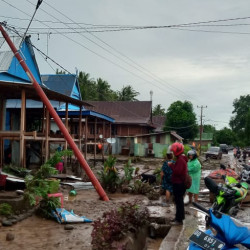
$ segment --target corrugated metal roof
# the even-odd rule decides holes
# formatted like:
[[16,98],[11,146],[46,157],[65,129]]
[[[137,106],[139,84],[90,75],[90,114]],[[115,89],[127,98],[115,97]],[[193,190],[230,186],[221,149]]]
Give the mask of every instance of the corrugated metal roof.
[[[30,84],[21,84],[9,82],[6,82],[0,81],[0,94],[6,99],[20,99],[21,97],[21,89],[25,90],[27,99],[37,100],[41,100],[39,96],[32,85]],[[48,89],[41,86],[44,92],[50,101],[55,100],[61,102],[61,104],[66,102],[85,107],[85,108],[92,105],[89,103],[69,97],[70,96],[63,95],[54,91]]]
[[0,54],[0,73],[1,71],[5,72],[8,71],[9,67],[13,57],[13,52],[11,51],[1,51]]
[[[113,123],[116,121],[113,118],[108,116],[104,114],[99,113],[94,111],[88,110],[83,110],[82,112],[82,116],[91,116],[103,119]],[[73,110],[69,110],[68,115],[70,117],[75,117],[73,116],[79,117],[80,113],[79,111]],[[66,112],[64,111],[57,111],[58,115],[61,116],[65,116]]]
[[[9,46],[8,46],[6,42],[4,47],[3,45],[3,48],[1,48],[5,41],[6,40],[2,37],[0,37],[0,49],[1,47],[0,54],[0,71],[7,72],[9,68],[11,63],[14,56],[13,52],[12,51]],[[14,37],[14,39],[12,41],[16,48],[19,48],[20,44],[22,40],[22,38],[20,37]]]
[[[28,76],[13,53],[8,45],[2,47],[6,47],[6,50],[2,49],[1,51],[0,58],[0,80],[5,81],[15,82],[16,78],[22,79],[22,81],[18,81],[19,82],[23,82],[23,81],[30,82],[30,80]],[[16,36],[13,40],[14,45],[18,49],[20,54],[32,73],[35,79],[36,79],[39,84],[41,84],[41,81],[39,69],[36,60],[34,51],[29,37],[27,36],[22,44],[21,48],[20,45],[22,38]],[[6,74],[8,74],[8,76],[6,79]]]
[[[19,99],[8,99],[6,102],[6,108],[21,108],[21,100]],[[39,108],[43,108],[43,103],[41,101],[37,101],[28,99],[27,101],[26,99],[26,108],[35,108],[33,109]],[[51,100],[50,102],[54,108],[58,109],[60,107],[60,103],[59,101],[55,101]]]
[[[202,140],[205,140],[203,141],[207,140],[211,140],[212,142],[213,138],[213,133],[202,133]],[[194,139],[195,141],[200,140],[200,135],[196,135],[198,136]]]
[[111,102],[103,101],[87,101],[95,107],[91,108],[91,109],[95,111],[106,115],[114,118],[115,119],[115,123],[130,124],[135,124],[150,125],[151,127],[151,114],[152,102],[150,101],[109,101]]
[[70,96],[71,96],[76,80],[76,75],[64,74],[59,74],[55,75],[43,75],[41,76],[43,84],[47,86],[49,89],[65,95]]

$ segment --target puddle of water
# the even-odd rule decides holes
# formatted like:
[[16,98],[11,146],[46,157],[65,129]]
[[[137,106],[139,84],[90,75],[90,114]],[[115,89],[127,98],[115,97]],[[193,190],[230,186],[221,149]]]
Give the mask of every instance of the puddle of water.
[[203,178],[209,175],[211,171],[212,170],[202,170],[201,177]]
[[201,188],[200,193],[209,193],[210,192],[209,189],[202,189]]
[[171,205],[168,207],[153,206],[149,206],[147,207],[148,209],[150,214],[154,214],[155,216],[153,217],[158,216],[166,217],[167,211],[168,210],[173,210],[174,206],[175,205]]
[[205,231],[206,227],[205,219],[206,215],[203,213],[196,211],[198,220],[197,219],[198,229],[200,229],[201,231]]

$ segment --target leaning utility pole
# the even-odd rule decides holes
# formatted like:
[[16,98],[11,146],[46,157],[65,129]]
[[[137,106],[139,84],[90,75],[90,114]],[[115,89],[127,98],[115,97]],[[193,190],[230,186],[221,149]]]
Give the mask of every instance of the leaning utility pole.
[[200,141],[199,145],[200,143],[199,151],[199,155],[201,155],[201,145],[202,139],[203,125],[202,121],[203,115],[203,109],[208,107],[206,106],[205,106],[201,105],[203,106],[198,106],[196,107],[201,109],[200,122]]
[[34,77],[32,73],[28,67],[25,61],[21,56],[17,49],[8,35],[2,26],[2,24],[0,21],[0,31],[5,39],[16,58],[19,62],[23,69],[26,73],[30,80],[34,89],[40,97],[43,103],[44,103],[50,114],[54,119],[54,120],[64,136],[65,139],[71,147],[74,153],[80,164],[85,171],[92,183],[94,187],[100,196],[104,201],[109,201],[109,199],[107,195],[98,180],[95,176],[81,152],[78,148],[68,131],[60,118],[55,110],[41,87]]

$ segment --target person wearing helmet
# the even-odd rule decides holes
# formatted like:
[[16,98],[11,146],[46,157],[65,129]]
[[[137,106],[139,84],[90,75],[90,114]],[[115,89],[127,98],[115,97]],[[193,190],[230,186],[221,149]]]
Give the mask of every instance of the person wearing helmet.
[[173,158],[173,154],[169,149],[166,155],[166,159],[163,164],[161,171],[161,177],[162,189],[165,190],[166,199],[166,203],[169,203],[171,194],[173,191],[172,180],[171,182],[172,174],[172,170],[170,166],[169,167],[169,163],[174,163]]
[[171,145],[171,150],[176,158],[176,162],[171,164],[170,165],[170,166],[172,170],[172,176],[173,192],[174,200],[176,207],[176,212],[174,220],[171,221],[171,225],[182,225],[185,218],[184,201],[184,196],[186,189],[184,184],[185,178],[187,174],[187,161],[188,161],[187,157],[183,154],[184,150],[184,147],[182,143],[176,142]]
[[187,154],[189,160],[187,164],[188,166],[188,174],[191,176],[192,180],[192,184],[190,188],[186,190],[188,193],[189,199],[189,203],[192,203],[192,199],[194,195],[194,201],[197,202],[198,200],[198,196],[200,188],[201,170],[201,165],[197,157],[197,154],[195,150],[189,150]]

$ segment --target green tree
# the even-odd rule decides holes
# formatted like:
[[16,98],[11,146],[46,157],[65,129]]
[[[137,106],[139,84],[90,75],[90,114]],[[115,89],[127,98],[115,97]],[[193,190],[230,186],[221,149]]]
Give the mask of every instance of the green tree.
[[165,109],[160,105],[162,104],[158,104],[155,106],[154,107],[152,112],[153,116],[164,116],[166,113]]
[[233,105],[234,109],[232,113],[235,114],[231,119],[230,121],[230,125],[233,130],[234,131],[236,132],[244,130],[246,124],[246,120],[247,114],[250,108],[250,95],[245,95],[247,96],[240,96],[240,98],[234,100]]
[[196,136],[198,132],[198,126],[196,120],[196,115],[194,112],[192,103],[187,101],[181,102],[182,101],[177,101],[173,103],[172,103],[168,109],[166,115],[167,118],[166,121],[164,129],[166,131],[173,130],[177,131],[177,133],[185,139],[185,141],[194,139]]
[[237,144],[240,145],[249,144],[249,141],[247,141],[248,132],[249,128],[247,128],[248,124],[247,119],[250,108],[250,95],[248,94],[249,95],[242,96],[241,95],[239,99],[234,99],[233,105],[234,109],[232,113],[234,114],[230,121],[230,126],[235,133],[237,137]]
[[208,125],[204,125],[203,128],[203,132],[206,133],[215,133],[216,132],[216,128],[214,126],[207,124]]
[[110,101],[117,100],[117,96],[116,92],[111,89],[111,87],[108,82],[100,78],[99,77],[96,81],[96,88],[97,96],[97,100],[102,101]]
[[89,73],[85,73],[81,71],[79,74],[78,79],[81,93],[82,99],[83,100],[95,100],[97,99],[96,88],[96,84],[93,78],[90,78],[90,77]]
[[56,74],[66,74],[66,72],[58,69],[56,69]]
[[231,145],[235,144],[237,139],[235,133],[229,128],[224,127],[224,128],[218,131],[216,131],[214,139],[218,144],[226,144]]
[[137,101],[136,97],[139,95],[139,92],[135,91],[131,85],[126,85],[128,86],[122,86],[124,87],[120,90],[122,91],[117,91],[118,99],[120,101]]
[[248,147],[250,144],[250,108],[249,110],[246,117],[245,133],[245,139],[246,139],[245,143]]

